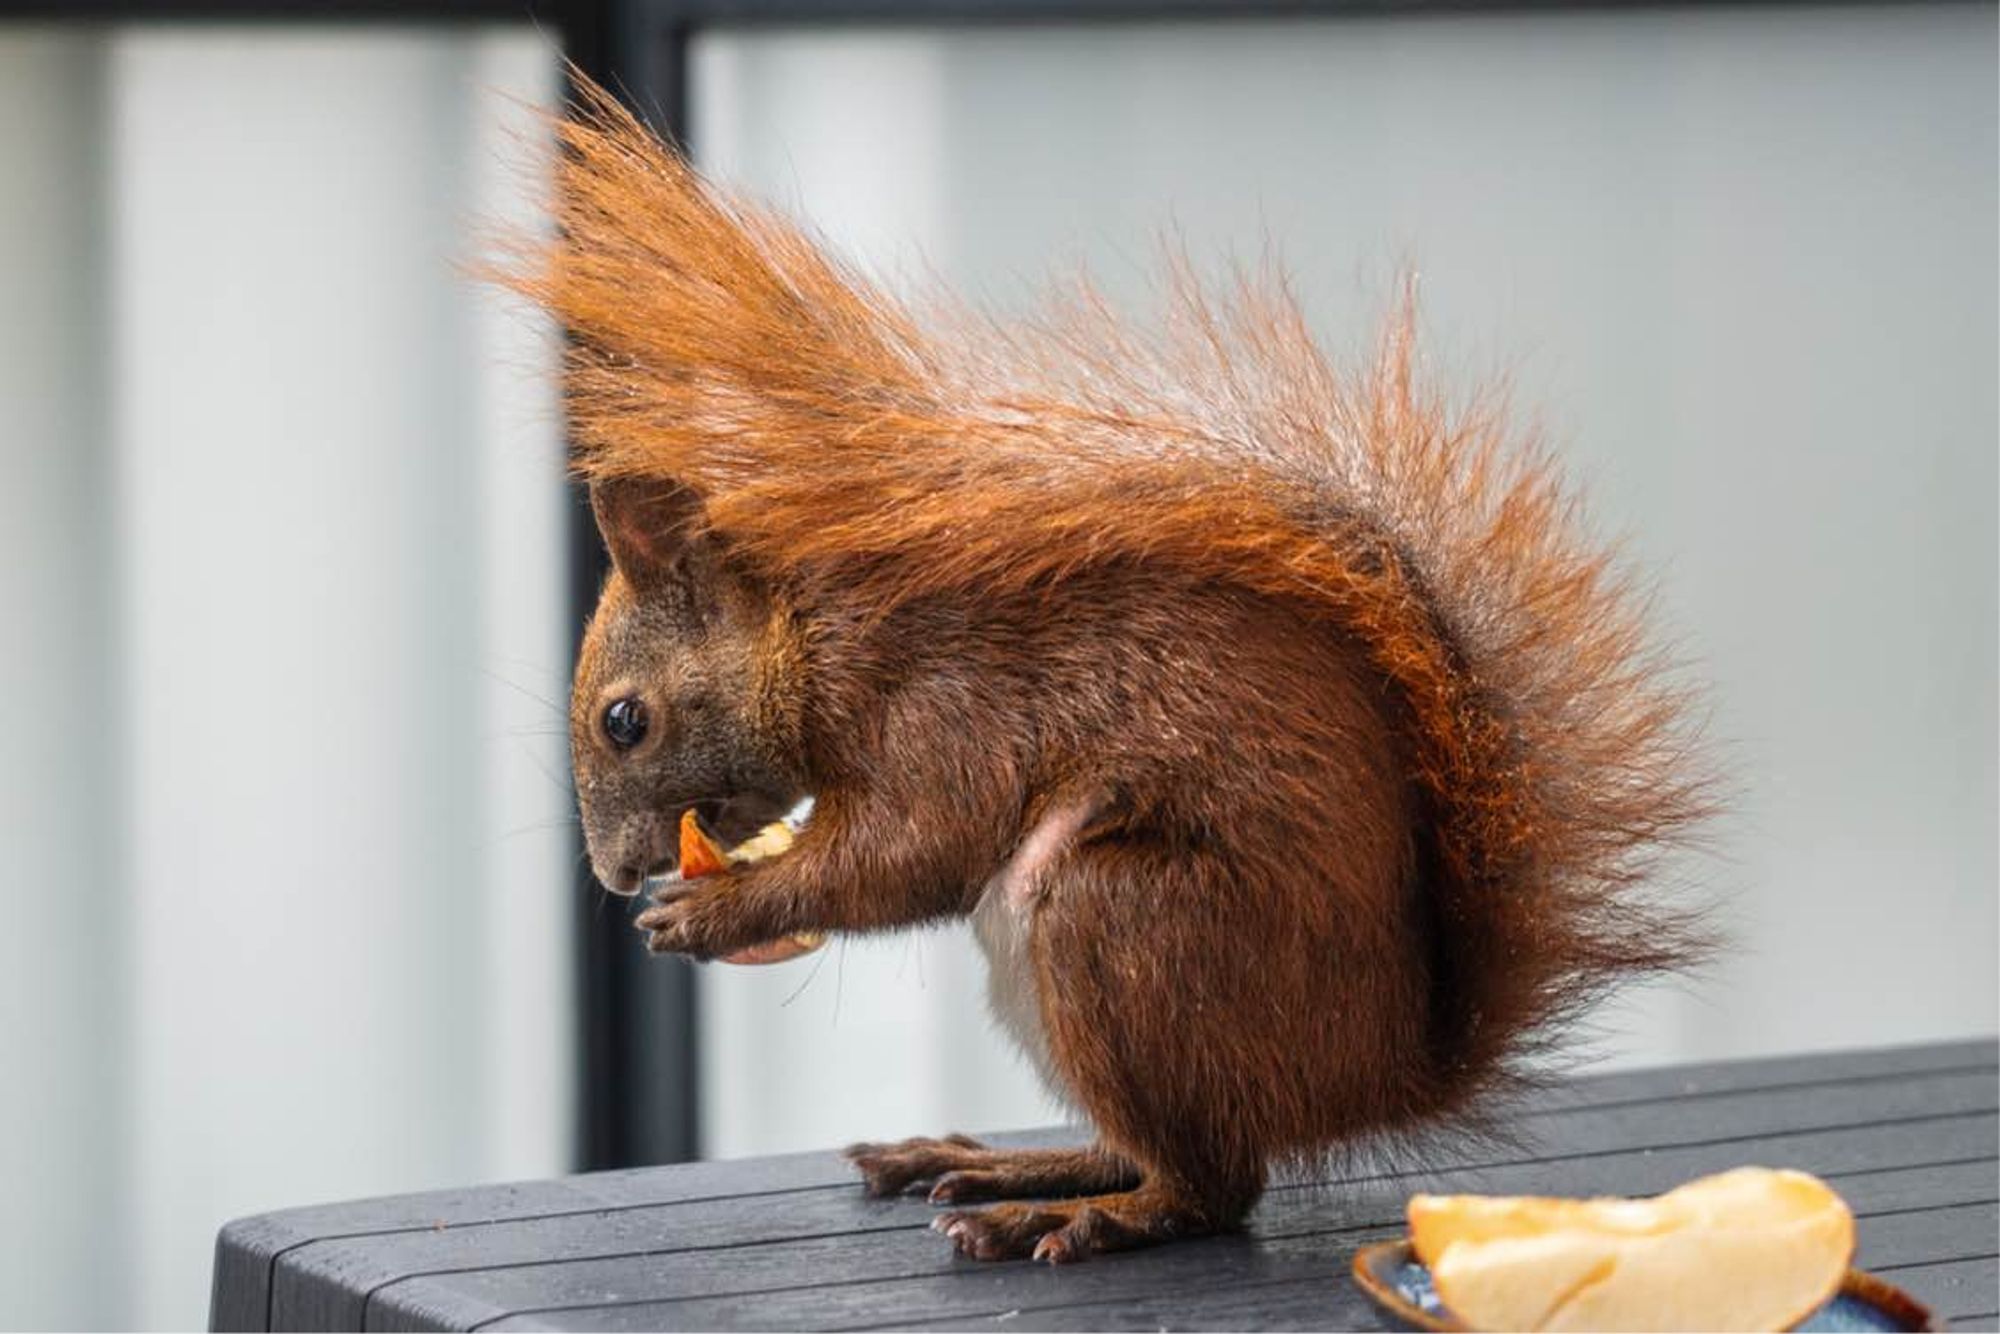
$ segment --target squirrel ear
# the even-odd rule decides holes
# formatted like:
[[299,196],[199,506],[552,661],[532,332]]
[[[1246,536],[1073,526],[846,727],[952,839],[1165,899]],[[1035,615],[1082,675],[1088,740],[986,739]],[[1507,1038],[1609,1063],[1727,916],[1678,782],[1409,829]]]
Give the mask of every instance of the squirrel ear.
[[676,574],[707,540],[700,532],[701,504],[693,492],[675,483],[657,480],[613,478],[593,482],[589,488],[594,517],[617,570],[635,585],[652,584]]

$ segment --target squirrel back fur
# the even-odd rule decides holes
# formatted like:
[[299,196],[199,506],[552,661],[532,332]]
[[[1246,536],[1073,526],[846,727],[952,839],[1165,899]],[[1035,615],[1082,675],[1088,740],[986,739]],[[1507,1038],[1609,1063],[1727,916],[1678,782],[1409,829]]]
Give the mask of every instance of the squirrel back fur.
[[[789,657],[828,676],[788,737],[815,754],[893,725],[894,660],[921,660],[975,711],[1025,689],[1036,696],[974,715],[995,733],[996,807],[1014,813],[949,909],[962,912],[1045,814],[1074,796],[1076,844],[1097,847],[1108,883],[1153,847],[1198,868],[1181,894],[1226,900],[1249,941],[1330,908],[1317,930],[1337,949],[1343,920],[1367,942],[1285,1004],[1355,1004],[1349,1021],[1383,1035],[1351,1050],[1388,1068],[1366,1076],[1304,1068],[1298,1098],[1321,1081],[1351,1115],[1229,1108],[1254,1126],[1247,1146],[1155,1147],[1145,1120],[1207,1115],[1130,1091],[1079,1054],[1072,1090],[1119,1154],[1177,1177],[1201,1177],[1207,1158],[1312,1153],[1334,1136],[1435,1125],[1465,1116],[1585,1004],[1622,980],[1684,965],[1698,936],[1687,911],[1648,896],[1643,882],[1663,850],[1687,838],[1710,804],[1687,707],[1644,628],[1643,601],[1608,551],[1590,539],[1544,451],[1510,431],[1495,399],[1458,409],[1418,383],[1412,304],[1404,299],[1363,374],[1344,375],[1325,359],[1280,281],[1242,282],[1220,297],[1175,271],[1160,329],[1136,330],[1086,291],[1038,319],[1007,326],[963,311],[925,319],[828,255],[795,225],[711,187],[601,92],[586,91],[584,108],[561,124],[555,236],[526,246],[501,279],[549,309],[570,334],[566,382],[576,470],[598,489],[662,485],[694,502],[675,522],[713,538],[756,583],[783,590]],[[1058,1042],[1090,1003],[1076,979],[1111,957],[1093,945],[1059,958],[1056,917],[1038,927],[1044,1012]],[[1207,806],[1195,773],[1150,790],[1147,766],[1174,767],[1176,738],[1217,777]],[[803,765],[813,783],[878,781],[880,756],[846,765],[830,755]],[[1241,1202],[1218,1188],[1205,1208],[1219,1226]],[[1120,753],[1123,770],[1095,762],[1092,748]]]

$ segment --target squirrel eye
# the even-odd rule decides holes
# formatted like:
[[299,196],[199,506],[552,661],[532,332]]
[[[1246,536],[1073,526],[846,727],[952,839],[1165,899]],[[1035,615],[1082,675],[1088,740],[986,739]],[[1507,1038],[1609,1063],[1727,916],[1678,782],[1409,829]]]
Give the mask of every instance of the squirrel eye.
[[604,732],[613,745],[620,749],[630,749],[638,745],[647,734],[648,718],[644,703],[636,697],[627,697],[613,701],[606,709],[602,720]]

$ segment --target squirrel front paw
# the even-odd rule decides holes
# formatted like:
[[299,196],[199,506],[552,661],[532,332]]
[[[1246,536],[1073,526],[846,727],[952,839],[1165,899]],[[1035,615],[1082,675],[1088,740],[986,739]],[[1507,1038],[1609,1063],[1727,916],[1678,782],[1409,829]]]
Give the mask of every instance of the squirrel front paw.
[[746,912],[743,896],[733,891],[734,876],[720,874],[704,878],[700,885],[683,884],[664,893],[635,919],[635,927],[647,934],[647,949],[654,953],[676,953],[705,962],[756,945],[773,933],[761,931]]

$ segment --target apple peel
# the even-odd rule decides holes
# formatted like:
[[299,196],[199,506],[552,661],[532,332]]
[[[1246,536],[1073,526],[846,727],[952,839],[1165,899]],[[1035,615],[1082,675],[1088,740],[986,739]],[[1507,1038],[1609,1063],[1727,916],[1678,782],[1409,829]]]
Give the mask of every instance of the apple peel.
[[[692,809],[683,812],[679,827],[680,876],[688,882],[723,870],[733,864],[751,864],[786,851],[794,837],[791,827],[782,822],[774,822],[726,853],[701,829]],[[721,962],[743,965],[762,965],[783,962],[814,951],[824,945],[825,935],[819,932],[798,932],[721,956]]]

